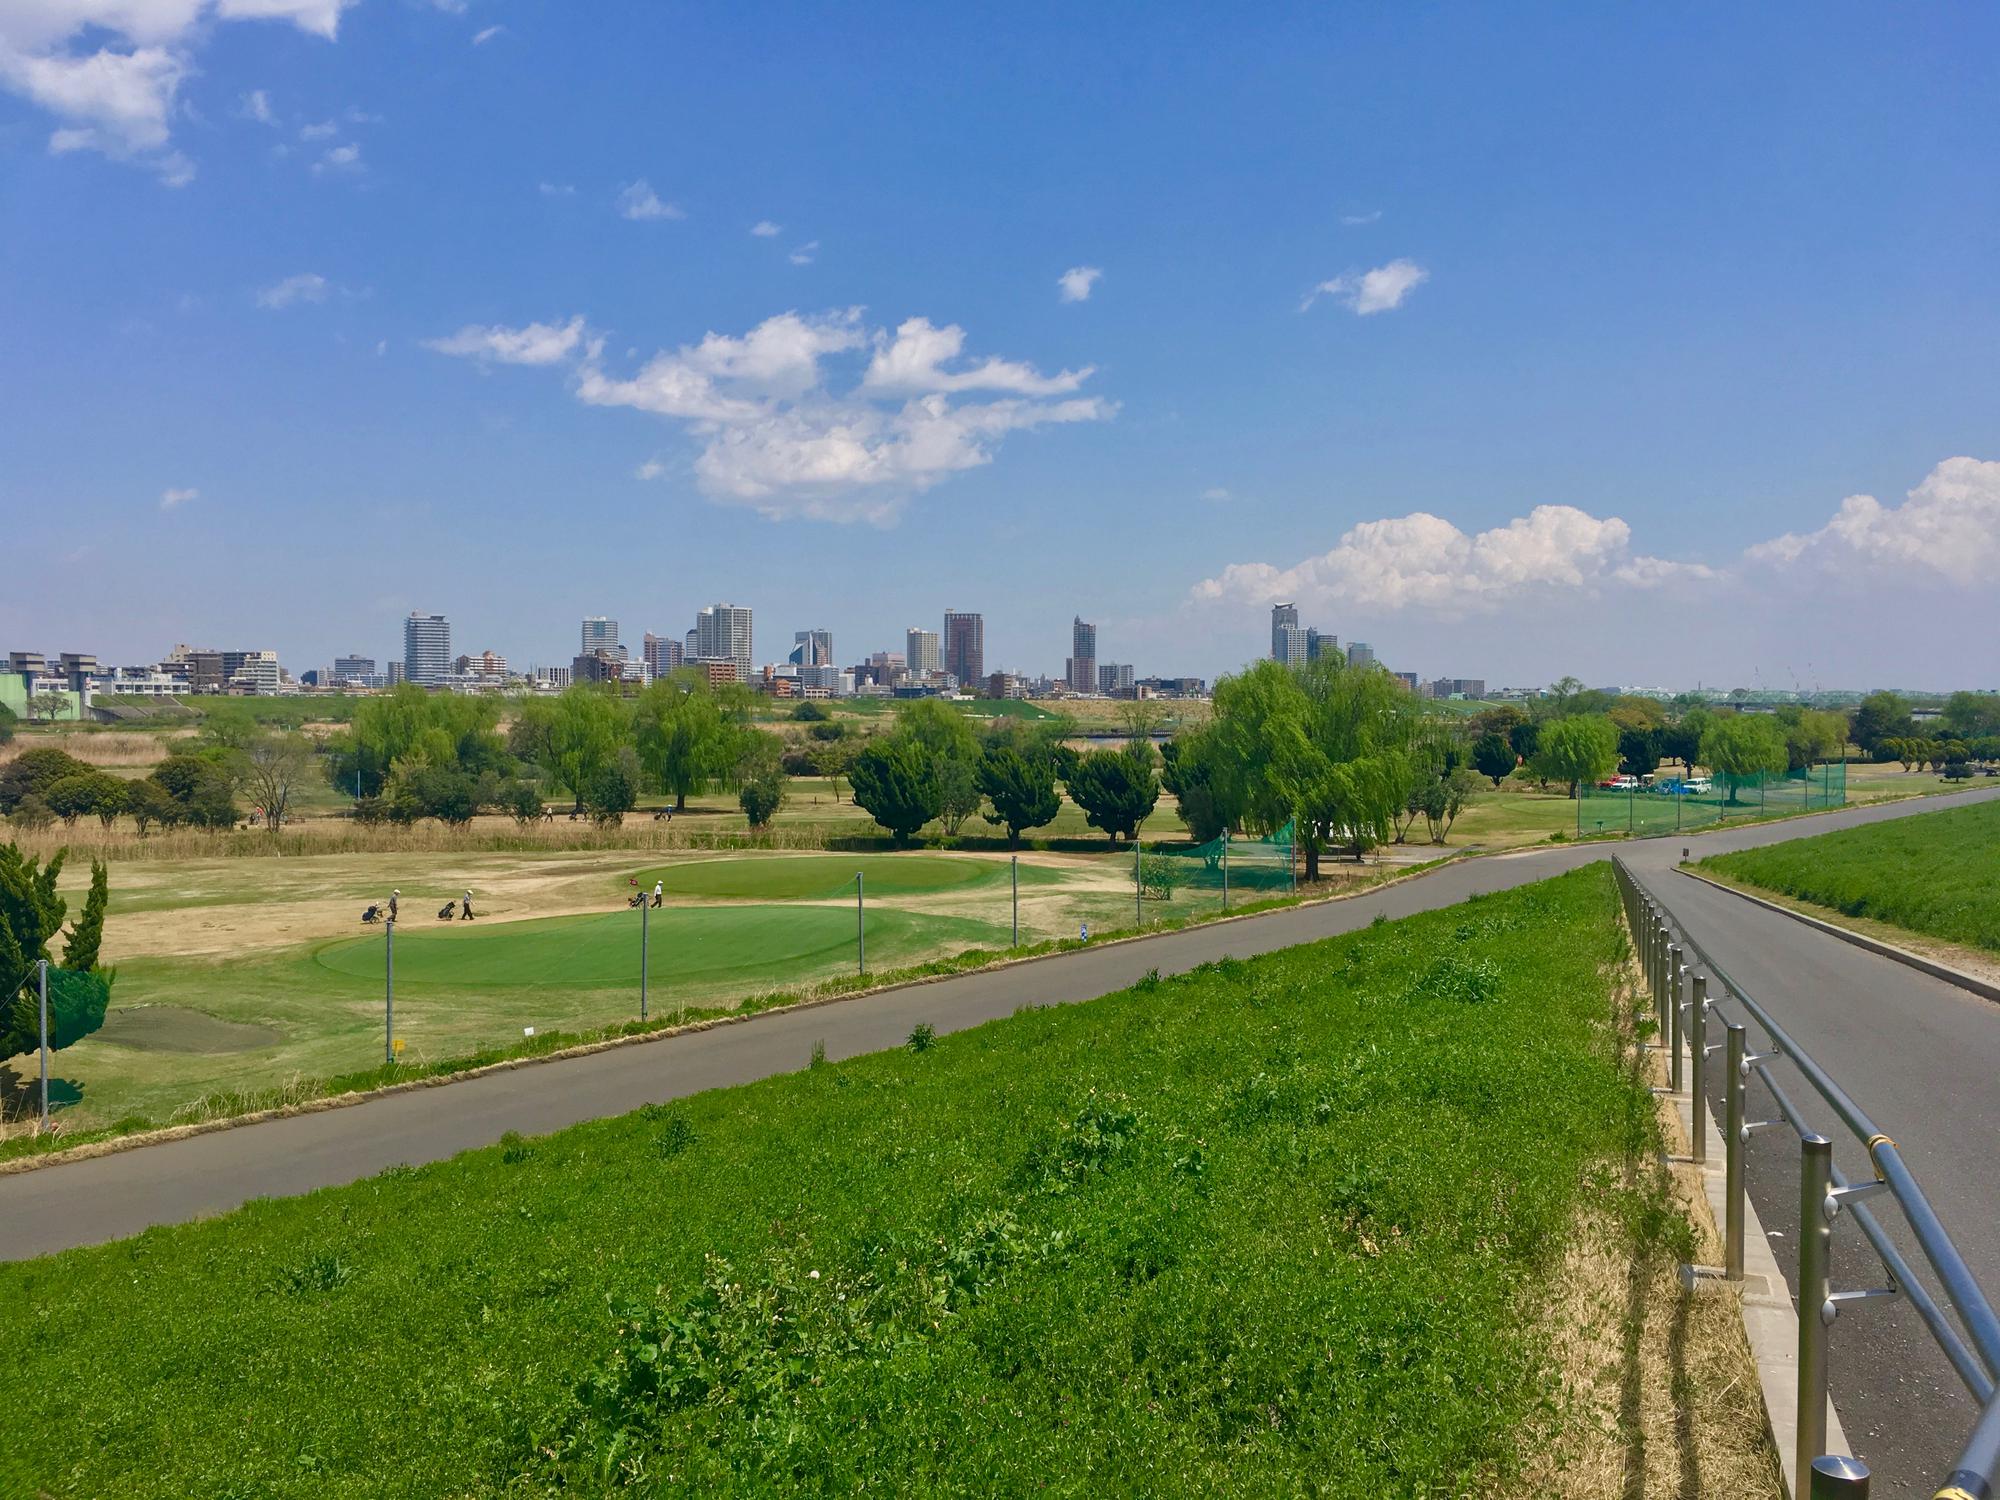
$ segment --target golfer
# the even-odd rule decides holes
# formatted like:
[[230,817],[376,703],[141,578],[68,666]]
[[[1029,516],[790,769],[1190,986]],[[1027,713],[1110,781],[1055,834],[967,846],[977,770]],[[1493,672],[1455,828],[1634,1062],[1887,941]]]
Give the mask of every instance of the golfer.
[[400,890],[393,890],[388,903],[388,920],[392,923],[397,920],[398,906],[398,901],[400,894]]
[[470,891],[466,890],[462,899],[460,920],[467,921],[473,920],[474,916]]

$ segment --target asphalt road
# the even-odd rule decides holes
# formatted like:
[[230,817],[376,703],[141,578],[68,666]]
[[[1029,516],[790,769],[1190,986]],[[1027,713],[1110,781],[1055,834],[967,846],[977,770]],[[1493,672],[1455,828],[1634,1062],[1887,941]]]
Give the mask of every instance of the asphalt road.
[[[919,1021],[950,1032],[1009,1015],[1024,1006],[1075,1003],[1127,986],[1154,968],[1167,975],[1225,956],[1253,956],[1538,879],[1617,853],[1671,906],[1714,957],[1761,1001],[1897,1140],[1976,1274],[2000,1296],[2000,1214],[1996,1214],[1993,1127],[2000,1114],[2000,1007],[1672,872],[1684,846],[1701,853],[1753,846],[2000,797],[1989,791],[1875,806],[1689,837],[1541,850],[1474,860],[1360,898],[1193,929],[807,1009],[771,1012],[736,1024],[38,1170],[0,1177],[0,1259],[21,1259],[227,1211],[254,1197],[299,1194],[492,1143],[508,1130],[531,1134],[805,1066],[816,1041],[835,1059],[899,1045]],[[1876,1471],[1877,1494],[1929,1494],[1971,1418],[1971,1407],[1908,1307],[1887,1300],[1844,1313],[1832,1343],[1834,1397],[1852,1442]],[[1796,1243],[1797,1145],[1783,1130],[1756,1135],[1749,1191],[1785,1265]],[[1881,1273],[1852,1228],[1836,1238],[1835,1275],[1839,1287],[1877,1286]],[[1850,1176],[1869,1171],[1858,1148],[1838,1152]]]

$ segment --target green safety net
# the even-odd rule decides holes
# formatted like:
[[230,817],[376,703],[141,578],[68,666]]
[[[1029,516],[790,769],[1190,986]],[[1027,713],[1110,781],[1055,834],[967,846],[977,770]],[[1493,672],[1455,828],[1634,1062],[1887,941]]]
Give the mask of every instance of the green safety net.
[[1228,835],[1200,844],[1165,844],[1145,849],[1141,857],[1141,879],[1144,898],[1171,913],[1189,913],[1265,899],[1275,895],[1288,894],[1294,889],[1293,855],[1289,824],[1267,839]]
[[1746,778],[1690,777],[1663,769],[1651,785],[1632,788],[1583,787],[1577,801],[1575,831],[1579,837],[1610,835],[1656,836],[1696,830],[1734,821],[1837,808],[1846,806],[1846,763],[1834,762],[1791,772]]

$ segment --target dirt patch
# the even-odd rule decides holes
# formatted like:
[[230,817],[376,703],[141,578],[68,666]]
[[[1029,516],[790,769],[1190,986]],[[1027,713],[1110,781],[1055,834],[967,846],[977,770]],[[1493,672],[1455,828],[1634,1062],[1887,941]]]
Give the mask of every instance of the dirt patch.
[[194,1009],[169,1005],[153,1005],[111,1010],[93,1040],[141,1051],[213,1055],[254,1050],[275,1045],[283,1040],[283,1033],[275,1027],[228,1021]]

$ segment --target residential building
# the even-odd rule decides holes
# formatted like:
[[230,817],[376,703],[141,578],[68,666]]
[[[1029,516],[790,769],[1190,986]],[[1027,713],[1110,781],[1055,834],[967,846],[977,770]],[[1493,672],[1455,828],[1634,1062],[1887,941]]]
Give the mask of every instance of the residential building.
[[810,697],[822,693],[829,697],[844,696],[851,690],[852,676],[829,662],[818,664],[799,664],[796,675],[801,691]]
[[1402,672],[1398,671],[1391,674],[1409,690],[1414,694],[1420,691],[1417,675],[1412,672]]
[[625,654],[619,647],[619,629],[617,621],[606,617],[584,617],[581,622],[580,641],[580,653],[586,656],[603,649],[621,657]]
[[1346,655],[1349,667],[1367,667],[1377,664],[1374,649],[1368,643],[1356,641],[1349,644]]
[[912,627],[906,629],[906,650],[901,663],[906,671],[914,676],[926,677],[944,670],[939,633]]
[[459,675],[504,681],[507,676],[507,665],[505,657],[488,649],[478,656],[462,655],[454,661],[454,670]]
[[1333,659],[1340,659],[1342,653],[1337,635],[1331,634],[1323,634],[1316,628],[1308,627],[1305,633],[1306,639],[1306,660],[1311,661],[1319,660],[1323,656]]
[[962,684],[975,684],[985,676],[983,645],[983,616],[978,613],[964,613],[947,610],[944,616],[943,643],[943,670]]
[[1149,696],[1198,699],[1207,697],[1207,685],[1204,679],[1193,677],[1152,677],[1135,681],[1135,688],[1146,690]]
[[446,616],[412,611],[404,623],[404,678],[410,682],[428,686],[440,684],[449,671],[452,658],[450,622]]
[[788,659],[791,664],[802,666],[830,666],[834,661],[831,631],[826,629],[809,629],[795,632],[795,645]]
[[1299,625],[1297,604],[1290,602],[1284,602],[1273,605],[1271,620],[1271,658],[1283,665],[1300,666],[1308,660],[1306,634]]
[[734,659],[694,657],[683,664],[704,673],[710,686],[715,687],[725,684],[745,681],[746,677],[738,672]]
[[1025,699],[1028,695],[1026,681],[1019,675],[1002,671],[997,671],[988,675],[985,686],[985,696],[994,700],[1014,700]]
[[228,691],[270,695],[280,691],[282,675],[277,653],[270,650],[224,653]]
[[386,682],[388,686],[393,688],[406,680],[406,667],[404,662],[392,660],[386,664]]
[[381,680],[375,658],[356,655],[335,658],[331,671],[331,681],[336,684],[369,687],[379,686]]
[[1486,697],[1486,684],[1484,679],[1460,679],[1438,678],[1425,685],[1424,692],[1432,698],[1445,699],[1455,698],[1482,699]]
[[718,603],[701,609],[696,616],[696,645],[693,655],[704,661],[728,660],[736,665],[735,681],[746,682],[751,680],[753,653],[752,614],[750,608]]
[[685,649],[680,641],[646,632],[643,638],[642,648],[644,665],[651,677],[656,679],[681,666],[685,659]]
[[1106,696],[1131,695],[1135,689],[1135,668],[1129,664],[1104,663],[1097,666],[1097,691]]
[[1066,675],[1071,689],[1079,693],[1088,694],[1099,690],[1097,667],[1097,633],[1095,624],[1083,622],[1079,617],[1073,617],[1072,630],[1072,651],[1067,663]]
[[599,648],[586,654],[580,654],[573,659],[570,674],[571,681],[577,683],[612,683],[622,680],[626,662],[610,648]]

